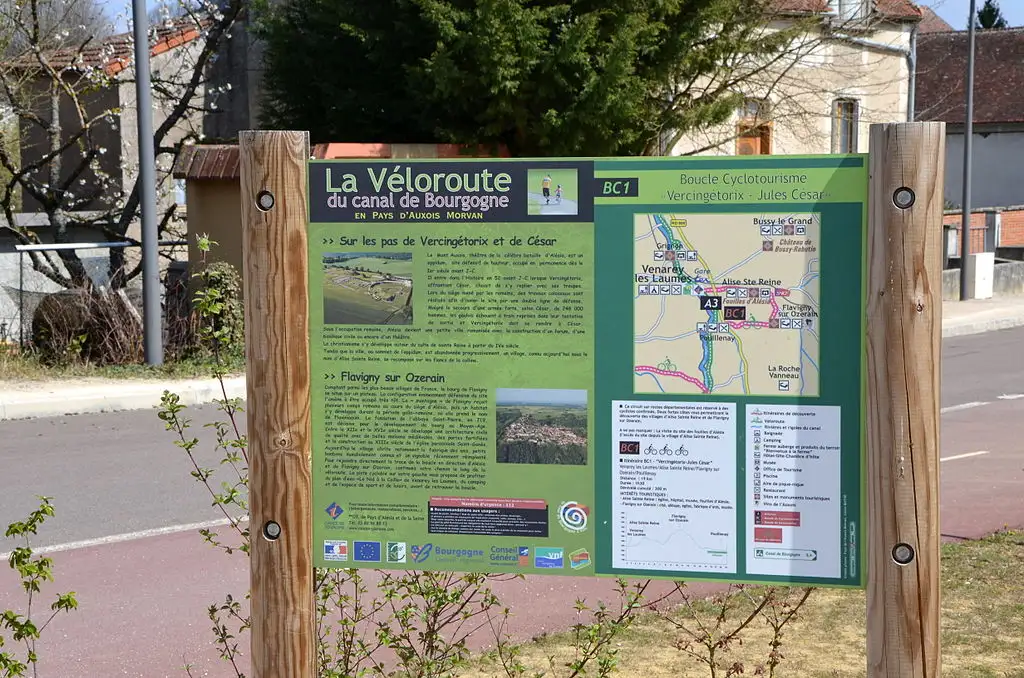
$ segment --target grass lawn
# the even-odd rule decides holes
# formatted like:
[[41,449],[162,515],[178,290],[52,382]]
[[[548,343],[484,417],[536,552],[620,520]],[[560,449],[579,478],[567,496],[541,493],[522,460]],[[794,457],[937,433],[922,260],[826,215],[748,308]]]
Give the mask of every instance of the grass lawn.
[[[0,349],[0,381],[43,381],[76,378],[86,379],[91,378],[137,380],[186,379],[195,378],[212,378],[213,366],[210,362],[196,361],[169,361],[160,366],[149,366],[144,364],[100,366],[88,364],[76,364],[49,367],[42,365],[31,356]],[[244,361],[240,358],[234,358],[225,363],[224,370],[228,375],[239,375],[244,373],[245,369]]]
[[[942,675],[946,678],[1024,678],[1024,531],[998,533],[979,541],[943,545],[941,642],[942,646]],[[794,621],[786,627],[781,650],[784,657],[774,676],[798,678],[849,678],[865,676],[865,592],[816,588]],[[683,634],[665,620],[647,612],[617,639],[619,675],[628,678],[686,678],[712,675],[709,668],[674,647]],[[573,659],[573,648],[569,634],[553,635],[524,645],[523,661],[531,671],[543,671],[550,676],[569,675],[564,663]],[[722,656],[723,668],[741,662],[745,668],[743,675],[752,675],[768,656],[769,627],[760,617],[743,631],[741,643],[733,642]],[[753,606],[743,595],[733,595],[729,618],[732,625],[740,623]],[[462,676],[503,676],[500,665],[484,658]],[[705,625],[714,621],[713,605],[701,603],[694,606]],[[672,618],[691,627],[697,626],[691,615],[671,611]],[[793,600],[801,589],[785,589]],[[726,675],[722,667],[716,675]]]

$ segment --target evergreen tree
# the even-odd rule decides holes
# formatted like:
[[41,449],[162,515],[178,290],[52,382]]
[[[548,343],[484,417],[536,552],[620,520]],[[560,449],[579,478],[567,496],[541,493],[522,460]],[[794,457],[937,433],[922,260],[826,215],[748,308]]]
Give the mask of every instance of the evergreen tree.
[[983,6],[977,11],[976,24],[976,28],[987,29],[1003,29],[1008,27],[1008,23],[1001,13],[997,0],[985,0]]
[[514,155],[620,155],[658,152],[659,135],[676,135],[727,120],[740,102],[736,87],[744,70],[761,70],[792,46],[799,29],[765,33],[768,0],[367,0],[290,0],[273,4],[260,16],[258,32],[265,41],[265,126],[309,130],[313,141],[420,143],[504,144]]

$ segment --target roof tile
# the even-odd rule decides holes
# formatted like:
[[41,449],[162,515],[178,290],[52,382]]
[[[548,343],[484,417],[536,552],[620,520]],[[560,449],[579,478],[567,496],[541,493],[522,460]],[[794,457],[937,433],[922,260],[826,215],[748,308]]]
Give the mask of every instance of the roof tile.
[[238,145],[223,145],[192,145],[186,146],[181,150],[172,170],[173,176],[178,179],[236,179],[240,173]]
[[937,32],[954,31],[953,27],[935,13],[930,7],[922,6],[921,9],[923,17],[919,27],[919,33],[933,33]]
[[[921,20],[923,11],[911,0],[873,0],[875,9],[884,18],[896,20]],[[776,11],[785,12],[816,14],[828,12],[830,4],[829,0],[772,0],[772,6]]]
[[[1024,122],[1024,28],[976,31],[975,46],[973,122],[983,124]],[[924,33],[919,37],[916,74],[915,118],[919,120],[940,121],[956,124],[964,122],[966,108],[965,99],[966,65],[968,50],[968,31]]]
[[[49,63],[55,68],[77,67],[82,68],[100,68],[109,76],[114,76],[128,68],[134,59],[133,33],[125,32],[88,44],[84,47],[63,48],[52,51],[46,55]],[[154,27],[155,39],[151,40],[150,56],[154,57],[197,39],[212,22],[210,17],[196,19],[192,17],[182,17]],[[39,68],[39,62],[33,53],[26,53],[13,61],[12,66],[30,69]]]

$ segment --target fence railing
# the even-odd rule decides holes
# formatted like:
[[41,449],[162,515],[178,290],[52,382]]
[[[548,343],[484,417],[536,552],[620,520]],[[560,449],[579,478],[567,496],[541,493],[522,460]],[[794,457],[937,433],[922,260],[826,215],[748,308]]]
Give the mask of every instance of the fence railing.
[[[1024,206],[1015,206],[975,208],[970,215],[969,223],[970,253],[974,253],[1024,250]],[[944,211],[943,222],[945,243],[946,265],[949,266],[948,259],[958,259],[960,255],[960,244],[962,232],[962,211],[952,209]]]
[[[39,304],[46,296],[64,291],[63,287],[35,269],[30,257],[32,252],[89,251],[103,250],[98,256],[79,256],[94,287],[107,287],[109,283],[109,259],[111,250],[142,247],[140,243],[127,241],[98,241],[71,243],[15,245],[13,252],[0,253],[0,285],[7,294],[0,294],[0,342],[18,342],[23,348],[31,338],[31,320]],[[188,245],[188,240],[162,240],[157,244],[162,248],[182,247]],[[135,305],[141,309],[141,290],[134,290],[139,284],[128,286],[129,298],[137,291],[140,299]],[[60,259],[54,259],[51,263],[59,268],[62,275],[67,275],[67,271]]]

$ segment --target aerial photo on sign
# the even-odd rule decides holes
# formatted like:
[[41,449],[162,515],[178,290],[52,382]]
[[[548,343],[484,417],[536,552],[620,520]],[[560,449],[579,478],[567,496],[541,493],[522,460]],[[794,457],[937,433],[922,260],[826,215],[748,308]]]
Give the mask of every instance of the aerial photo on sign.
[[587,390],[549,389],[508,389],[498,388],[496,393],[497,463],[585,465],[587,461]]
[[820,217],[816,214],[685,214],[636,214],[634,221],[634,381],[636,393],[733,394],[772,396],[815,396],[819,394],[819,304]]
[[328,324],[367,324],[400,325],[412,323],[412,277],[413,265],[411,253],[347,252],[343,253],[326,253],[322,256],[324,280],[324,322]]

